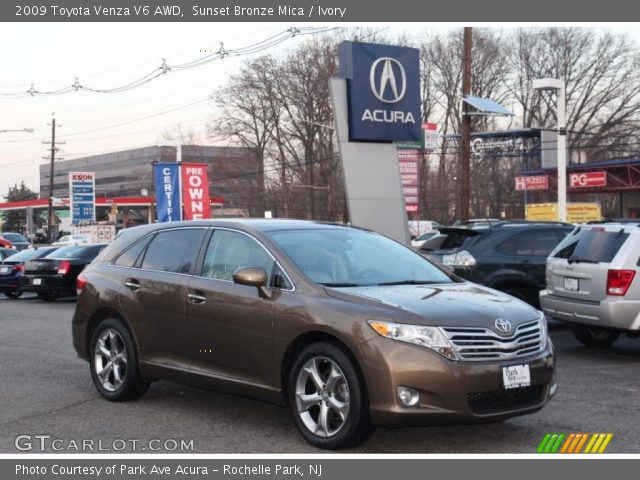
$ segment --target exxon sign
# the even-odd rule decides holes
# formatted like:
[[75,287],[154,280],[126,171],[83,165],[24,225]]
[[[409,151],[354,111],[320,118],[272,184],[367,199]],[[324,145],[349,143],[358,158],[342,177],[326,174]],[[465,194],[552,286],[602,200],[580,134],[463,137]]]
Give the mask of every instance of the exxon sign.
[[421,133],[419,59],[419,49],[412,48],[346,41],[341,44],[339,49],[340,75],[347,80],[349,123],[349,141],[421,141]]

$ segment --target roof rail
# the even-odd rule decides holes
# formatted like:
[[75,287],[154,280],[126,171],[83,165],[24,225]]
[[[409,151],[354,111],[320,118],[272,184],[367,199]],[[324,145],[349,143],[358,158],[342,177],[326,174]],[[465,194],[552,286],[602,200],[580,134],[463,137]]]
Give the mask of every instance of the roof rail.
[[606,224],[610,223],[629,224],[638,224],[640,227],[640,219],[626,218],[607,218],[602,220],[596,221],[591,221],[585,222],[590,225],[593,224]]
[[555,225],[570,226],[574,225],[569,223],[560,221],[545,221],[525,220],[518,219],[514,220],[505,220],[495,224],[491,226],[500,227],[507,225],[519,225],[517,224],[526,225]]

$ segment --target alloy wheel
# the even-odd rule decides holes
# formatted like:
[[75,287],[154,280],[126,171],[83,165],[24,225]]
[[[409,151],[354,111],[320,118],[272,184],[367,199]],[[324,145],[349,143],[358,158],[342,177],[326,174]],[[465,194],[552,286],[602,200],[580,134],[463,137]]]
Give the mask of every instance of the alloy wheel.
[[325,438],[335,436],[344,426],[349,416],[349,386],[346,378],[342,370],[336,362],[327,357],[316,356],[308,360],[299,371],[296,382],[296,403],[297,413],[305,426],[312,434]]
[[119,332],[111,327],[103,331],[99,336],[95,345],[94,358],[94,366],[97,377],[102,387],[109,392],[113,392],[119,389],[124,381],[127,369],[128,360],[125,342],[123,338]]

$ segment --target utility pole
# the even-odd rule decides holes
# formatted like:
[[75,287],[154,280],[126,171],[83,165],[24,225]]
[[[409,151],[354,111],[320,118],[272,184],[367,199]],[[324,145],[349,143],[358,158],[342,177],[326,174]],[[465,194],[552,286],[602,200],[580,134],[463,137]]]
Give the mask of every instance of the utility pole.
[[[468,113],[468,107],[467,103],[462,101],[461,150],[461,205],[460,218],[462,222],[468,221],[470,213],[470,197],[471,193],[470,170],[470,166],[471,148],[470,143],[471,117]],[[463,66],[462,89],[463,97],[471,95],[471,87],[472,47],[472,27],[464,27],[463,48]]]
[[[54,242],[53,234],[54,212],[53,196],[54,180],[54,169],[55,155],[58,149],[56,145],[64,144],[64,142],[56,142],[55,138],[56,132],[56,121],[54,116],[51,123],[52,129],[50,147],[50,157],[43,157],[43,159],[50,159],[50,173],[49,186],[48,209],[48,219],[47,236],[49,243]],[[41,142],[46,144],[49,142]]]

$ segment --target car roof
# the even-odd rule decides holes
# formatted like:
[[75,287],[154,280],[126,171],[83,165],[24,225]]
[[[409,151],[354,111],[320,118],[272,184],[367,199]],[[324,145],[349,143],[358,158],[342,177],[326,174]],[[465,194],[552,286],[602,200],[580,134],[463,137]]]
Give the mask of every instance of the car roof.
[[235,228],[245,230],[253,230],[262,232],[286,230],[322,229],[353,228],[367,230],[361,228],[338,223],[291,219],[273,219],[251,218],[227,218],[223,219],[214,219],[183,221],[166,223],[159,223],[134,227],[121,231],[134,230],[148,232],[161,229],[172,228],[180,228],[198,226]]

